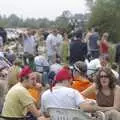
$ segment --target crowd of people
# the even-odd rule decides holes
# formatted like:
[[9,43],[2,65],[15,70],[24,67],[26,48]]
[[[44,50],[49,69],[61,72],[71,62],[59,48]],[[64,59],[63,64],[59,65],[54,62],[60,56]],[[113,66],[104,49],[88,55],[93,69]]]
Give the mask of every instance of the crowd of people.
[[[0,105],[1,116],[13,120],[15,119],[20,120],[24,119],[33,120],[50,120],[50,115],[48,109],[54,107],[52,108],[82,109],[86,114],[86,116],[88,112],[92,120],[103,120],[103,114],[105,115],[105,120],[119,120],[120,114],[120,90],[119,83],[120,85],[119,76],[118,70],[119,56],[117,52],[117,63],[110,64],[110,57],[109,52],[110,44],[108,41],[109,35],[106,31],[101,38],[97,28],[91,28],[84,36],[81,30],[74,32],[71,39],[68,39],[67,34],[57,30],[57,29],[52,30],[48,35],[43,38],[43,36],[41,37],[44,41],[45,53],[39,51],[40,43],[40,37],[36,36],[36,31],[32,30],[28,30],[21,34],[16,48],[18,48],[19,44],[23,47],[23,53],[22,58],[18,58],[19,50],[15,52],[9,49],[4,49],[5,43],[3,44],[0,43],[0,57],[5,59],[5,62],[9,64],[4,66],[0,58]],[[117,50],[120,48],[117,46]],[[99,113],[104,113],[102,114],[97,114]]]

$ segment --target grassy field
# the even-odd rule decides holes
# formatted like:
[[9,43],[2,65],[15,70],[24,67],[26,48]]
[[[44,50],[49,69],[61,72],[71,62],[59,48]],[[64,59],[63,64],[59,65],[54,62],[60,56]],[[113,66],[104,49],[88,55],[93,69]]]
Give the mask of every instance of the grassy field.
[[110,58],[110,63],[112,64],[115,60],[115,51],[116,53],[115,49],[116,45],[114,44],[110,44],[110,50],[109,48]]

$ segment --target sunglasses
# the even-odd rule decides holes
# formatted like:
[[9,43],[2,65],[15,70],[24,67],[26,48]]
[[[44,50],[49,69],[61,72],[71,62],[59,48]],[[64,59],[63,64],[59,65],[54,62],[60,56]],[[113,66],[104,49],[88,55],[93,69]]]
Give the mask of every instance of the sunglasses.
[[101,75],[100,78],[108,78],[110,76],[105,75]]

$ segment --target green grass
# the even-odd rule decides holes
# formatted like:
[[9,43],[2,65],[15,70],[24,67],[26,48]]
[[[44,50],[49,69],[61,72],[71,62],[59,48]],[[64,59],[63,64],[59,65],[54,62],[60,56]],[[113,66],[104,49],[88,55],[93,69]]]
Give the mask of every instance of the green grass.
[[115,44],[110,44],[109,55],[110,53],[110,64],[112,64],[115,60],[115,51],[116,53],[115,48],[116,47]]

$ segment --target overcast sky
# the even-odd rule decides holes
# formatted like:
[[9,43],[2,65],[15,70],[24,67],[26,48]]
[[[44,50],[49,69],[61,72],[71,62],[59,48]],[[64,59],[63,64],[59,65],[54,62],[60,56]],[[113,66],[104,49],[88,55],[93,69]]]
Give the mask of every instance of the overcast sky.
[[44,18],[45,17],[49,19],[54,20],[57,16],[61,15],[61,14],[64,10],[68,10],[71,11],[72,14],[77,13],[85,13],[87,9],[86,7],[85,0],[0,0],[0,14],[4,14],[8,16],[9,15],[13,13],[19,16],[20,17],[24,18],[24,19],[28,17],[40,18]]

